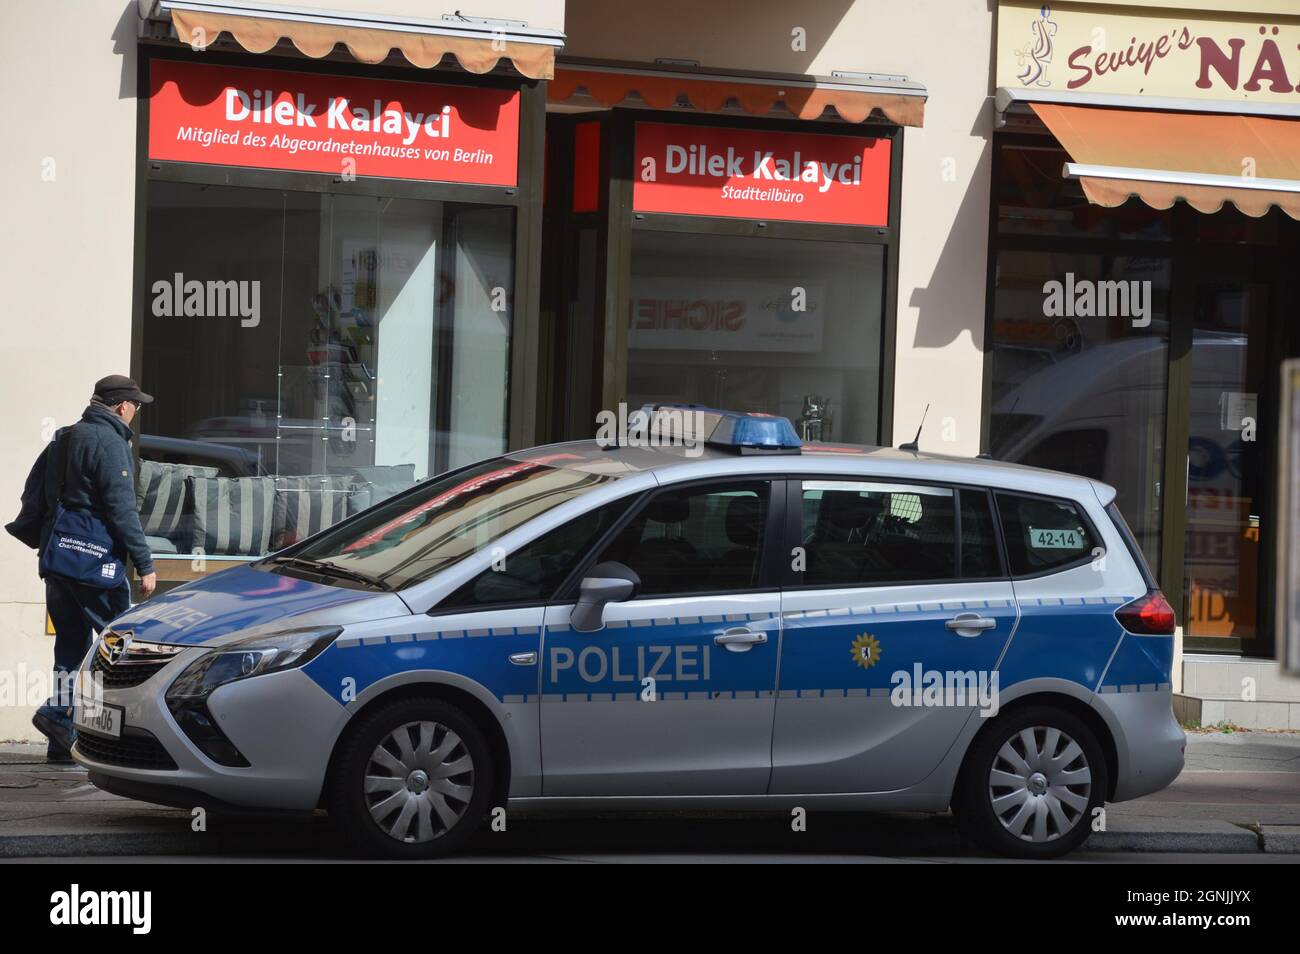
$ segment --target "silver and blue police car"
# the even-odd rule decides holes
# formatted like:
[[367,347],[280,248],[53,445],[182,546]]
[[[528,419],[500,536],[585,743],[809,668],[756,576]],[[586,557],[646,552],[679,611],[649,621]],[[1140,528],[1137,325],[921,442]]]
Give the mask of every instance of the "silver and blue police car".
[[652,425],[640,441],[566,443],[509,454],[433,478],[288,549],[169,591],[115,620],[82,664],[74,756],[103,790],[171,806],[312,811],[323,807],[361,851],[398,857],[439,856],[460,847],[495,809],[756,809],[953,811],[969,838],[995,852],[1040,859],[1065,853],[1086,839],[1104,802],[1131,799],[1166,787],[1182,769],[1184,736],[1170,709],[1174,618],[1106,484],[1038,469],[895,449],[801,442],[786,418],[660,406],[645,413],[693,417],[679,442]]

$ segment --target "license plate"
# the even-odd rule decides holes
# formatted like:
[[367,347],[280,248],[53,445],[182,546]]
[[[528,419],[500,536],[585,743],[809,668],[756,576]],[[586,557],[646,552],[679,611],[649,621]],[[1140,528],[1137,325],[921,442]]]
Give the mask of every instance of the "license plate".
[[74,724],[77,730],[116,738],[120,738],[124,721],[124,708],[105,703],[93,697],[84,697],[74,709]]

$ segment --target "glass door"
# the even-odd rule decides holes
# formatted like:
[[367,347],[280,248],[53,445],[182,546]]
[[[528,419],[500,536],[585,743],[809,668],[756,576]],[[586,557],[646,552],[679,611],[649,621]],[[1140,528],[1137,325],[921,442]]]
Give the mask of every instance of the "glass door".
[[1227,269],[1220,263],[1199,269],[1193,283],[1188,420],[1186,518],[1183,584],[1183,617],[1189,648],[1260,652],[1261,618],[1262,573],[1274,542],[1271,533],[1267,438],[1274,428],[1267,393],[1276,370],[1276,357],[1270,347],[1271,286],[1240,268]]

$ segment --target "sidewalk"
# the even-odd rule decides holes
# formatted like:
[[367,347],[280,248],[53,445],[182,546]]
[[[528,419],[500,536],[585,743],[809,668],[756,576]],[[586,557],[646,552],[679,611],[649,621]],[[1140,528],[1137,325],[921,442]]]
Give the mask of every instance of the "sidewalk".
[[[206,832],[193,832],[191,813],[119,798],[97,790],[78,767],[45,766],[42,746],[0,742],[0,858],[78,855],[139,855],[208,853],[337,856],[338,850],[321,817],[296,821],[208,816]],[[1188,736],[1187,767],[1171,788],[1139,800],[1107,806],[1106,830],[1093,833],[1086,848],[1095,851],[1234,853],[1273,852],[1300,854],[1300,735],[1250,732],[1237,734],[1192,734]],[[928,819],[911,815],[864,826],[883,835],[878,839],[864,831],[863,848],[907,855],[958,853],[956,838],[948,817]]]

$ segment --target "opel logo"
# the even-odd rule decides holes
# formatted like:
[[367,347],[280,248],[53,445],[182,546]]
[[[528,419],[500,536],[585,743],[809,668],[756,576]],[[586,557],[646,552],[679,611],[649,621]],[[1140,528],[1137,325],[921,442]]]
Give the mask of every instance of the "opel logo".
[[117,634],[113,633],[105,636],[104,643],[106,651],[106,658],[110,665],[115,665],[120,661],[127,651],[132,639],[132,633]]

